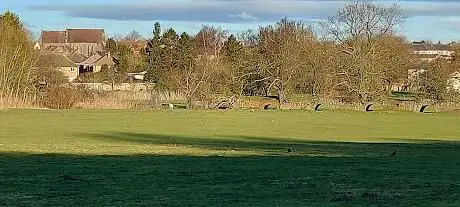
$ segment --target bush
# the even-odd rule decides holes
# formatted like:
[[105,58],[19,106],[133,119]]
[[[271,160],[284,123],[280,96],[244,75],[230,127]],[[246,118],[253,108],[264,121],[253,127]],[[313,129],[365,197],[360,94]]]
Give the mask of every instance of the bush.
[[47,108],[56,109],[69,109],[79,102],[84,101],[84,100],[89,98],[89,95],[87,94],[83,91],[71,88],[60,86],[55,86],[47,89],[44,94],[41,103],[41,105]]

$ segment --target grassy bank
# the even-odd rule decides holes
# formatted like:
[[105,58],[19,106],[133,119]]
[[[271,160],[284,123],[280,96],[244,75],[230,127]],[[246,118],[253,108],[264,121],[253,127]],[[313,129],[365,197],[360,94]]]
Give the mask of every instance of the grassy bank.
[[0,114],[0,193],[0,206],[190,206],[411,206],[460,206],[460,112],[423,114],[404,112],[372,112],[327,111],[318,113],[299,111],[190,111],[186,110],[168,111],[136,111],[80,110],[61,111],[45,110],[2,110]]

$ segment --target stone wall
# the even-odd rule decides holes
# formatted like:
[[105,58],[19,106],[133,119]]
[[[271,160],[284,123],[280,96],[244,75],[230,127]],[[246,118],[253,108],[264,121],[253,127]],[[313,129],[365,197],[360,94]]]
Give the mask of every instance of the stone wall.
[[[83,87],[90,90],[103,91],[112,91],[112,85],[108,83],[71,83],[71,86],[78,87]],[[147,85],[142,83],[124,83],[120,84],[115,84],[113,90],[118,91],[146,91],[147,89]]]

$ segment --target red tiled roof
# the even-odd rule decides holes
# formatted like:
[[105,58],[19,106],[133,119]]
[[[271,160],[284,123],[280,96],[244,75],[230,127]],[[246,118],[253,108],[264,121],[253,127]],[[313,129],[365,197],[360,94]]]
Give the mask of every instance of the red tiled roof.
[[43,31],[41,35],[41,39],[43,43],[103,43],[104,41],[104,30],[102,29],[68,29],[65,31]]
[[104,40],[104,30],[102,29],[68,29],[67,31],[68,39],[69,43],[102,43]]
[[41,35],[42,41],[45,43],[65,43],[66,33],[65,31],[43,31]]

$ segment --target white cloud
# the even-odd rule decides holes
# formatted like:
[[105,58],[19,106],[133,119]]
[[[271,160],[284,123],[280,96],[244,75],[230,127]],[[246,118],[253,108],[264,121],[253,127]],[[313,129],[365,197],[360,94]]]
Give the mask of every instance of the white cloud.
[[250,21],[251,20],[258,20],[258,18],[246,12],[242,12],[238,14],[234,14],[228,16],[230,17],[233,18],[238,18],[238,19]]

